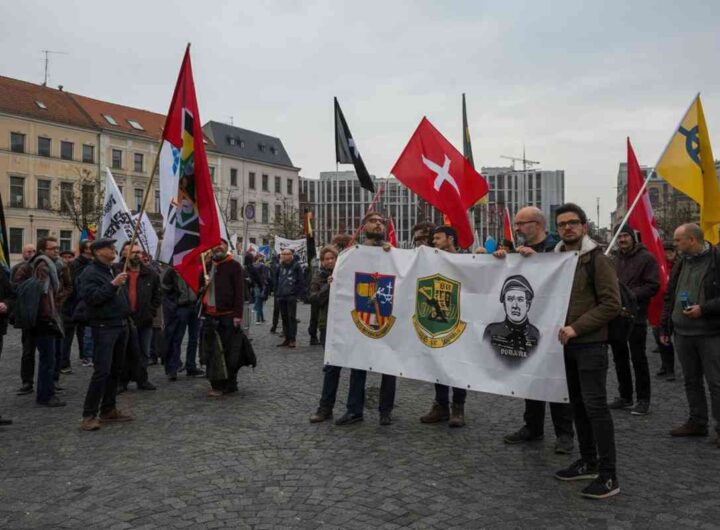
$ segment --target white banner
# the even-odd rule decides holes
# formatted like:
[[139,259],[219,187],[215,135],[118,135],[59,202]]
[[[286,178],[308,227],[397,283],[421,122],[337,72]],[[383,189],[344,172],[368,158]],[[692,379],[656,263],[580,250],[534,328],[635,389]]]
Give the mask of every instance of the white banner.
[[413,250],[392,249],[388,253],[379,248],[360,246],[342,252],[333,273],[325,353],[326,363],[444,384],[465,389],[553,402],[568,402],[562,345],[558,340],[558,331],[565,322],[577,258],[576,253],[540,254],[525,258],[514,253],[501,260],[488,255],[452,254],[425,247]]
[[[123,197],[109,169],[106,168],[106,177],[104,201],[103,215],[99,232],[99,237],[111,238],[116,240],[116,248],[119,253],[124,243],[131,240],[138,214],[133,215],[127,207]],[[154,259],[158,243],[158,238],[146,213],[143,211],[143,218],[139,228],[137,239],[138,244]]]
[[282,250],[289,247],[295,254],[299,256],[299,261],[302,266],[307,266],[307,242],[306,238],[294,240],[287,239],[279,236],[275,236],[275,252],[279,255]]

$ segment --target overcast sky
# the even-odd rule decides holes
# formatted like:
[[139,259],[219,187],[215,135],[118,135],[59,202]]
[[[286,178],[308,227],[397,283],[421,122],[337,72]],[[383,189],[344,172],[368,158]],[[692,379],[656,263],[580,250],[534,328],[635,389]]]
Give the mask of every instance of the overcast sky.
[[606,225],[615,200],[618,163],[625,160],[625,136],[630,136],[641,164],[654,164],[694,94],[701,91],[716,158],[720,157],[720,4],[712,1],[497,2],[375,1],[351,2],[309,0],[288,2],[172,1],[2,1],[0,74],[39,83],[43,80],[43,48],[68,53],[51,56],[50,86],[61,84],[75,93],[166,113],[186,43],[192,41],[192,58],[202,121],[219,120],[280,137],[302,176],[317,177],[320,171],[334,170],[332,97],[337,95],[370,172],[385,177],[424,114],[461,150],[461,92],[467,93],[469,118],[476,166],[508,165],[501,155],[521,156],[524,142],[528,159],[542,161],[541,168],[566,170],[566,199],[580,203],[595,218],[595,197],[601,197],[601,225]]

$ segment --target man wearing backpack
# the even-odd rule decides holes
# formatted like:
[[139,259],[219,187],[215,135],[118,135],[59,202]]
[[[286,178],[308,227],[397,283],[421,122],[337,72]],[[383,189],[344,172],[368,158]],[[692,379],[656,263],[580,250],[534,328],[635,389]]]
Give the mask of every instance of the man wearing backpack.
[[673,268],[664,301],[661,341],[669,345],[670,335],[674,335],[675,348],[682,366],[690,415],[686,422],[670,431],[671,436],[681,437],[692,436],[708,436],[708,409],[705,395],[704,376],[710,393],[712,414],[716,423],[715,427],[717,434],[716,444],[720,449],[720,249],[705,241],[702,229],[697,224],[683,224],[675,230],[673,240],[679,255]]
[[[36,389],[36,401],[40,406],[59,407],[67,405],[56,397],[54,381],[56,356],[56,340],[62,337],[62,323],[59,304],[67,295],[61,283],[55,263],[59,252],[59,243],[55,237],[39,239],[37,247],[38,253],[16,271],[15,281],[18,285],[18,307],[29,314],[16,315],[16,322],[21,318],[20,324],[25,331],[34,338],[38,354],[38,369]],[[35,318],[33,323],[32,316],[30,312],[34,313]]]
[[[647,327],[647,314],[649,302],[659,289],[659,269],[657,261],[642,243],[637,242],[634,230],[627,224],[621,227],[617,239],[617,253],[613,256],[619,282],[633,294],[637,308],[627,341],[610,341],[618,382],[619,396],[608,405],[612,409],[630,409],[633,415],[644,415],[649,414],[651,388],[648,362],[646,354]],[[637,402],[633,408],[633,380],[630,366],[631,360],[635,378],[635,390]]]
[[[32,394],[34,390],[33,381],[35,373],[35,351],[36,347],[34,337],[23,328],[21,334],[22,351],[20,372],[22,385],[17,391],[17,395],[27,395]],[[31,244],[27,244],[22,249],[22,255],[23,261],[13,266],[10,271],[10,281],[13,287],[17,287],[16,276],[18,271],[36,255],[36,247]]]
[[556,209],[556,224],[561,241],[555,248],[556,252],[577,251],[579,256],[572,287],[566,319],[558,334],[558,339],[564,347],[564,356],[568,389],[574,417],[581,458],[555,474],[556,478],[563,481],[594,480],[581,491],[583,497],[602,499],[618,494],[620,490],[616,474],[616,457],[613,419],[607,404],[606,382],[608,363],[607,347],[608,323],[618,315],[621,307],[617,276],[611,262],[601,251],[597,244],[587,236],[587,216],[579,206],[567,202]]

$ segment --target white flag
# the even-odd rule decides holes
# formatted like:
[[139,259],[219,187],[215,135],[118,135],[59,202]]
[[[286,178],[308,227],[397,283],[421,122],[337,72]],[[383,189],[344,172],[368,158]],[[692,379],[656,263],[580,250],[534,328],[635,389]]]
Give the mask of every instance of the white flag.
[[[124,243],[131,240],[137,216],[132,214],[128,208],[110,170],[106,167],[106,178],[103,213],[99,237],[111,238],[116,240],[116,248],[119,253]],[[157,236],[145,211],[138,232],[137,241],[144,251],[154,258],[158,242]]]
[[287,239],[276,235],[275,240],[275,252],[279,255],[282,250],[289,247],[299,258],[300,265],[307,266],[307,242],[306,238],[294,240]]

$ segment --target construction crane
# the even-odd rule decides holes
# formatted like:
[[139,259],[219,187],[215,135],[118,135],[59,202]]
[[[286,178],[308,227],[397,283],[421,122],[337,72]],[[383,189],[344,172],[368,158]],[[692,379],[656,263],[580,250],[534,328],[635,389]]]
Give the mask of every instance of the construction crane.
[[532,166],[541,164],[537,161],[528,160],[525,156],[525,149],[523,145],[523,158],[510,156],[501,155],[501,158],[512,160],[513,165],[512,166],[514,172],[515,170],[515,162],[523,162],[523,172],[526,172],[528,168],[532,168]]
[[40,50],[45,55],[44,62],[44,79],[43,86],[47,86],[48,81],[49,65],[49,55],[52,54],[64,55],[68,55],[68,53],[59,51],[47,50]]

